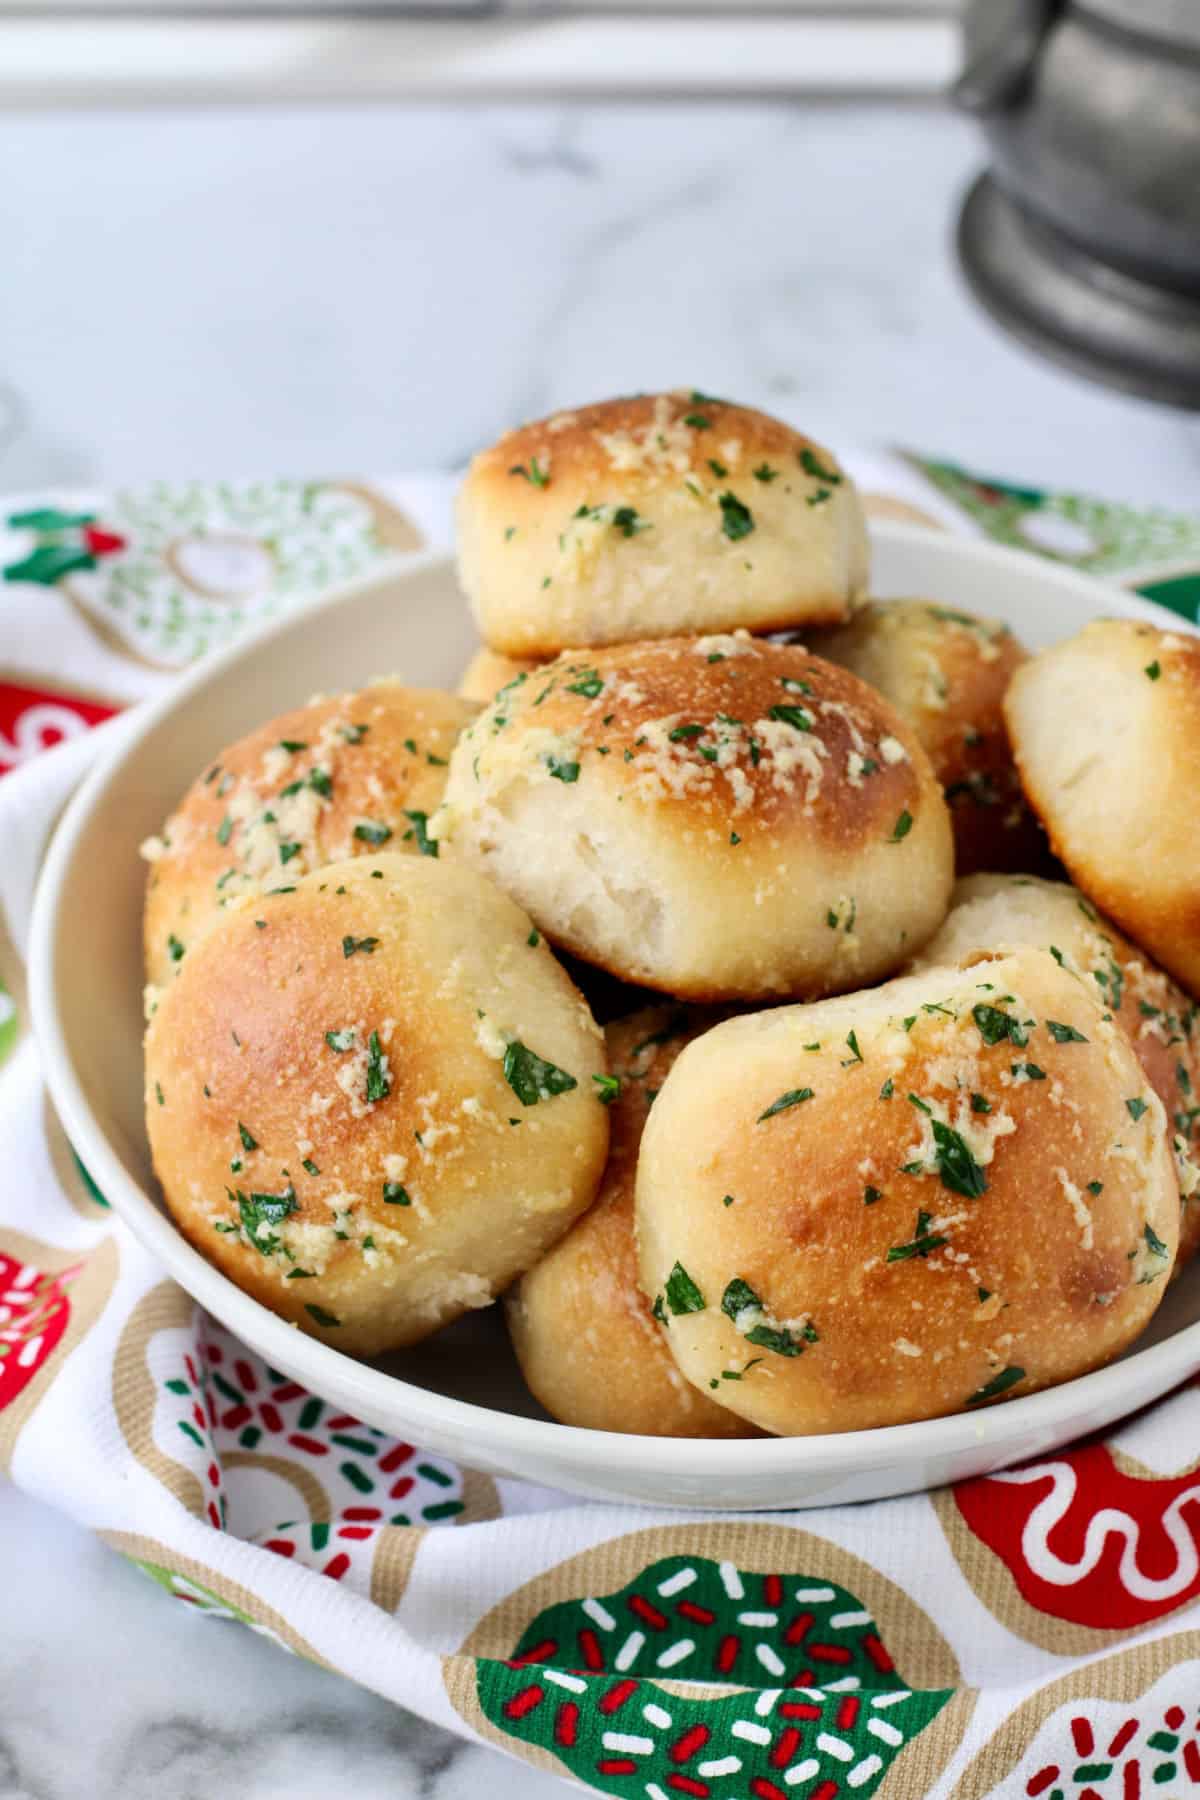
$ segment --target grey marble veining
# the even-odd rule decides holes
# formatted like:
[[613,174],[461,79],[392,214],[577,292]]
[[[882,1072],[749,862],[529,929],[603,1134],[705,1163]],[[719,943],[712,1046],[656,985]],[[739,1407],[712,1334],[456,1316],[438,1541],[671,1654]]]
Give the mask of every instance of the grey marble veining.
[[1200,488],[1200,424],[1082,383],[1006,340],[970,303],[948,253],[953,207],[982,156],[973,126],[929,104],[780,102],[540,107],[337,107],[28,115],[0,117],[0,244],[0,491],[52,481],[113,482],[183,474],[344,471],[454,465],[512,420],[615,390],[688,382],[779,408],[833,441],[899,441],[1032,478],[1193,503]]
[[[931,107],[808,104],[466,109],[382,107],[0,117],[0,491],[199,474],[350,472],[454,465],[511,421],[614,390],[692,383],[777,408],[834,443],[908,442],[996,471],[1182,505],[1200,504],[1200,423],[1090,387],[1006,341],[971,306],[949,256],[952,208],[980,157],[972,129]],[[0,1800],[295,1800],[351,1790],[357,1800],[450,1800],[486,1789],[494,1800],[552,1800],[562,1784],[435,1729],[238,1629],[193,1616],[81,1531],[0,1488]]]

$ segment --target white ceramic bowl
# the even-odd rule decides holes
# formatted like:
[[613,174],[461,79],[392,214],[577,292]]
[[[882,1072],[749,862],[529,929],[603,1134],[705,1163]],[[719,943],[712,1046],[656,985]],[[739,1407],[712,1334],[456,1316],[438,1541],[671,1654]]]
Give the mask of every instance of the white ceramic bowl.
[[[492,1473],[513,1474],[605,1499],[728,1509],[773,1508],[862,1500],[942,1484],[1039,1454],[1146,1403],[1200,1369],[1200,1265],[1173,1284],[1146,1336],[1115,1364],[1059,1387],[975,1413],[849,1434],[729,1443],[612,1435],[558,1425],[541,1412],[521,1383],[497,1308],[468,1318],[419,1347],[371,1366],[297,1332],[243,1293],[191,1248],[164,1213],[152,1175],[142,1117],[140,921],[144,876],[137,845],[158,826],[181,791],[220,748],[266,718],[322,691],[350,688],[392,672],[420,684],[454,686],[476,638],[447,559],[430,556],[326,597],[202,665],[141,717],[76,794],[57,831],[41,878],[32,930],[30,978],[33,1015],[54,1103],[81,1158],[118,1213],[175,1279],[243,1341],[297,1381],[371,1424]],[[995,547],[888,522],[874,529],[874,591],[883,596],[918,594],[1006,619],[1031,647],[1068,635],[1097,614],[1125,613],[1184,628],[1173,615],[1066,569]]]

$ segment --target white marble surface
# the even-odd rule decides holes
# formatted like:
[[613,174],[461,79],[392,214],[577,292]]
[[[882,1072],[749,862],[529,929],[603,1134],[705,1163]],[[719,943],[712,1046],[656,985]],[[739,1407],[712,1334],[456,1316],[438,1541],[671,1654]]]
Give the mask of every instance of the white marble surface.
[[[453,464],[514,419],[612,390],[689,383],[774,406],[834,442],[908,442],[993,471],[1185,505],[1200,501],[1200,422],[1089,387],[1008,344],[970,305],[948,254],[952,207],[980,156],[971,129],[931,107],[802,103],[589,108],[389,109],[57,115],[0,117],[0,244],[0,490],[144,480],[157,475],[375,470]],[[0,1800],[206,1800],[223,1791],[251,1800],[352,1790],[363,1800],[443,1800],[488,1789],[497,1800],[537,1800],[566,1791],[553,1779],[457,1741],[240,1631],[190,1615],[78,1530],[0,1489]]]

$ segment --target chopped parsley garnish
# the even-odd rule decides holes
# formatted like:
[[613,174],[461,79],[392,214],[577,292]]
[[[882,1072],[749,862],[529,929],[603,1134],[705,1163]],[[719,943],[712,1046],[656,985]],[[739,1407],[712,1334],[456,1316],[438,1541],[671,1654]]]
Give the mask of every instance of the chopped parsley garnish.
[[390,1080],[385,1068],[385,1060],[377,1031],[372,1031],[368,1041],[368,1061],[366,1075],[366,1099],[368,1103],[379,1101],[388,1097],[391,1091]]
[[265,1256],[272,1254],[280,1248],[280,1241],[272,1229],[299,1209],[294,1190],[290,1183],[282,1194],[252,1193],[248,1196],[238,1189],[235,1195],[244,1232],[253,1247]]
[[813,727],[813,718],[803,707],[797,706],[776,704],[769,707],[767,715],[769,719],[785,723],[800,732],[811,732]]
[[384,1181],[382,1190],[384,1203],[389,1205],[412,1206],[411,1198],[406,1189],[401,1183],[392,1181]]
[[754,1326],[743,1334],[747,1342],[786,1357],[794,1357],[803,1353],[805,1342],[817,1341],[817,1335],[813,1327],[807,1325],[803,1338],[798,1338],[787,1328],[771,1326],[764,1323]]
[[1007,1039],[1020,1049],[1028,1043],[1028,1026],[996,1006],[979,1002],[972,1009],[972,1017],[986,1045],[992,1046]]
[[737,541],[751,534],[756,527],[751,510],[731,491],[727,491],[718,498],[722,513],[722,530],[725,536],[732,541]]
[[652,1305],[652,1315],[656,1320],[664,1325],[668,1323],[663,1303],[663,1294],[657,1294]]
[[604,682],[598,673],[592,670],[586,670],[581,673],[580,679],[576,682],[567,684],[566,691],[591,699],[598,697],[604,688]]
[[700,413],[693,412],[684,416],[683,423],[696,430],[707,430],[712,428],[712,420]]
[[842,475],[837,471],[824,467],[811,447],[806,445],[798,452],[798,459],[804,472],[817,481],[834,486],[841,485]]
[[896,821],[891,835],[887,841],[892,844],[902,841],[910,832],[913,824],[912,814],[906,809],[901,812]]
[[721,1310],[732,1320],[736,1320],[739,1314],[746,1309],[762,1311],[762,1303],[757,1293],[742,1278],[734,1278],[727,1286],[722,1297]]
[[992,1291],[982,1286],[977,1286],[977,1295],[979,1303],[983,1304],[992,1297]]
[[341,735],[346,742],[351,745],[360,745],[369,728],[367,724],[361,723],[341,727]]
[[1046,1079],[1045,1072],[1039,1066],[1029,1060],[1023,1063],[1014,1063],[1010,1065],[1010,1072],[1015,1078],[1033,1081],[1041,1081]]
[[705,728],[701,723],[690,723],[674,727],[668,734],[669,741],[674,742],[690,741],[701,735]]
[[740,835],[735,831],[731,831],[729,841],[731,846],[736,847],[742,842]]
[[[806,1343],[818,1342],[818,1335],[811,1323],[804,1326],[800,1335],[794,1334],[789,1328],[773,1326],[764,1322],[755,1324],[743,1332],[746,1341],[784,1356],[793,1357],[802,1354]],[[761,1299],[752,1287],[741,1278],[734,1278],[727,1286],[721,1299],[721,1309],[736,1325],[739,1318],[748,1312],[761,1313],[764,1309]]]
[[868,1185],[864,1188],[863,1197],[864,1205],[872,1205],[878,1202],[882,1197],[882,1191],[872,1185]]
[[216,840],[223,846],[229,842],[233,826],[233,821],[230,815],[226,813],[216,831]]
[[932,1116],[932,1109],[930,1105],[920,1097],[914,1093],[910,1092],[907,1096],[910,1103],[927,1116]]
[[280,842],[279,851],[280,862],[285,865],[301,852],[302,846],[299,842]]
[[285,739],[279,741],[279,747],[289,754],[293,754],[298,753],[308,748],[307,741]]
[[1001,1395],[1024,1378],[1026,1371],[1019,1366],[1009,1365],[994,1376],[969,1397],[965,1404],[971,1406]]
[[319,1305],[306,1303],[305,1310],[318,1325],[327,1328],[332,1328],[340,1326],[341,1322],[338,1317]]
[[185,945],[172,933],[167,939],[169,956],[172,962],[179,962],[185,954]]
[[893,1079],[889,1077],[883,1084],[880,1089],[879,1098],[883,1100],[889,1100],[893,1097],[894,1089],[894,1083]]
[[1087,1183],[1088,1191],[1095,1195],[1099,1195],[1103,1190],[1103,1183],[1098,1180],[1093,1180]]
[[612,526],[627,538],[631,538],[643,531],[651,529],[651,522],[641,518],[636,509],[631,506],[625,505],[616,508],[612,515]]
[[236,1125],[242,1146],[248,1152],[254,1151],[259,1147],[258,1142],[243,1123],[239,1120]]
[[1073,1026],[1047,1019],[1046,1027],[1054,1041],[1061,1043],[1087,1043],[1089,1040]]
[[[1160,1258],[1167,1258],[1170,1254],[1167,1245],[1155,1232],[1150,1224],[1146,1222],[1143,1233],[1144,1240],[1151,1254]],[[1154,1279],[1153,1275],[1146,1279]]]
[[331,797],[333,784],[331,774],[324,769],[314,768],[308,773],[307,784],[311,790],[326,798]]
[[404,833],[404,841],[414,840],[421,855],[437,858],[439,854],[439,845],[436,839],[431,838],[428,833],[428,813],[418,810],[404,809],[404,815],[410,822],[410,829]]
[[536,456],[531,458],[528,466],[521,464],[513,465],[508,471],[510,476],[521,476],[534,487],[543,488],[548,487],[550,478],[548,470],[542,469]]
[[354,1046],[355,1040],[355,1028],[346,1028],[341,1030],[330,1030],[325,1032],[325,1040],[328,1046],[336,1052],[341,1053],[351,1050]]
[[708,459],[708,467],[717,479],[725,479],[728,474],[728,470],[726,466],[717,459]]
[[936,1159],[939,1176],[945,1187],[970,1199],[979,1198],[987,1189],[987,1180],[983,1169],[960,1134],[937,1119],[931,1119],[930,1126],[936,1148]]
[[528,935],[526,942],[528,947],[535,948],[540,944],[540,935],[537,929],[533,928]]
[[1161,672],[1161,665],[1157,659],[1145,666],[1144,672],[1151,681],[1156,681],[1160,678]]
[[672,1314],[677,1316],[706,1310],[706,1301],[701,1291],[680,1263],[676,1260],[665,1285],[666,1302]]
[[757,1118],[759,1123],[809,1100],[813,1097],[814,1091],[810,1086],[784,1092]]
[[571,784],[578,780],[581,765],[576,761],[563,760],[550,755],[546,759],[550,777],[566,784]]
[[1148,1109],[1147,1102],[1139,1097],[1126,1099],[1125,1103],[1130,1116],[1135,1121],[1139,1120]]
[[343,956],[348,959],[360,951],[366,954],[372,954],[378,945],[379,941],[378,937],[369,936],[355,939],[352,935],[345,935],[342,940]]
[[780,471],[773,468],[765,462],[753,470],[754,478],[763,484],[768,484],[778,478]]
[[787,690],[801,693],[807,696],[811,696],[813,692],[811,684],[802,679],[785,676],[781,678],[781,685]]
[[949,1240],[943,1235],[930,1233],[928,1229],[932,1215],[922,1209],[918,1214],[913,1238],[906,1243],[892,1246],[888,1250],[886,1260],[889,1264],[911,1259],[915,1257],[925,1258],[933,1251],[945,1245]]
[[320,1172],[318,1165],[310,1158],[306,1156],[302,1161],[302,1166],[307,1173],[311,1176],[318,1176]]
[[971,1096],[971,1109],[974,1114],[989,1114],[992,1110],[991,1102],[981,1093],[973,1092]]
[[516,1039],[506,1047],[502,1067],[504,1078],[523,1105],[529,1106],[575,1089],[578,1084],[573,1076],[535,1053]]
[[733,1194],[724,1194],[722,1201],[723,1206],[728,1207],[735,1203]]
[[164,1094],[160,1083],[156,1081],[155,1086],[155,1092],[157,1104],[161,1106],[165,1104]]
[[379,846],[387,842],[394,835],[390,826],[379,822],[364,820],[355,825],[353,835],[356,840],[375,846]]
[[593,1074],[592,1080],[596,1085],[596,1098],[603,1104],[607,1106],[613,1103],[619,1095],[621,1090],[621,1081],[618,1076]]
[[863,1057],[858,1043],[856,1031],[852,1029],[848,1034],[845,1041],[851,1052],[851,1057],[844,1062],[842,1066],[849,1066],[853,1063],[863,1063],[865,1059]]

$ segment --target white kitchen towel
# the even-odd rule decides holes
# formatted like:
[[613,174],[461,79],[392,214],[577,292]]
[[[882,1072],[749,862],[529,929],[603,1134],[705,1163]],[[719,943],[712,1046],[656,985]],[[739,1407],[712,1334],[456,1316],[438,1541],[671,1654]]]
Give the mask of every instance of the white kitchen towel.
[[[40,497],[0,509],[0,746],[12,771],[0,783],[0,1305],[0,1463],[20,1486],[90,1526],[182,1602],[245,1624],[434,1720],[611,1795],[649,1800],[834,1800],[843,1795],[1113,1797],[1200,1795],[1200,1391],[1191,1383],[1104,1436],[1015,1471],[872,1506],[731,1518],[595,1504],[472,1471],[363,1425],[269,1368],[196,1307],[113,1217],[49,1107],[27,1022],[21,952],[34,878],[51,825],[81,772],[124,723],[95,721],[170,681],[175,669],[265,614],[448,532],[448,483],[429,478],[381,482],[228,484],[98,498]],[[1034,492],[918,458],[853,458],[852,466],[886,511],[924,514],[1113,574],[1122,569],[1193,617],[1200,590],[1200,519]]]

